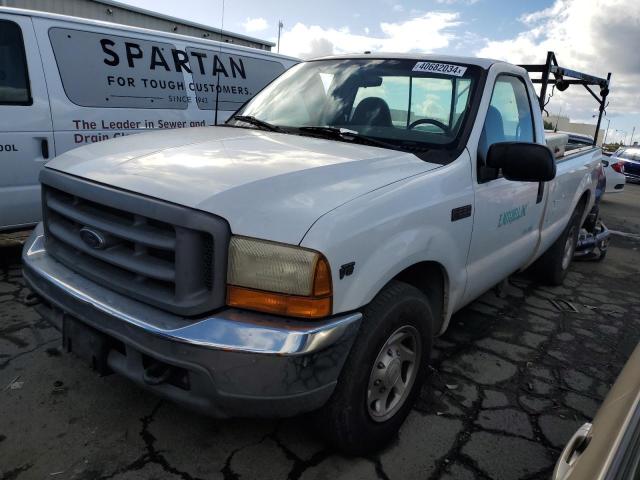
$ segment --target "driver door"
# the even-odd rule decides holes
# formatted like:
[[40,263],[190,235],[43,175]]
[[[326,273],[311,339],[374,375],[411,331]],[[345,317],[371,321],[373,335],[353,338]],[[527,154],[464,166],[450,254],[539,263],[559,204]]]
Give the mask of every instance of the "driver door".
[[524,78],[511,74],[501,74],[496,77],[491,98],[477,150],[477,177],[475,185],[475,201],[474,226],[468,260],[468,282],[464,301],[470,301],[526,264],[535,249],[540,237],[540,227],[544,206],[538,183],[532,182],[509,181],[485,165],[488,149],[494,143],[511,141],[536,142],[535,128],[530,91]]

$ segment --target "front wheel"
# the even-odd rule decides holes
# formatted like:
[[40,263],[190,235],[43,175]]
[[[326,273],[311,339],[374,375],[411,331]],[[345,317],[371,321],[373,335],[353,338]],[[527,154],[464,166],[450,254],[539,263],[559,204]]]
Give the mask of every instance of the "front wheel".
[[362,454],[376,450],[392,440],[409,412],[423,383],[431,348],[433,316],[427,297],[415,287],[401,282],[393,281],[383,289],[363,311],[363,319],[358,336],[346,361],[334,392],[328,403],[318,412],[317,417],[319,429],[329,444],[348,454]]

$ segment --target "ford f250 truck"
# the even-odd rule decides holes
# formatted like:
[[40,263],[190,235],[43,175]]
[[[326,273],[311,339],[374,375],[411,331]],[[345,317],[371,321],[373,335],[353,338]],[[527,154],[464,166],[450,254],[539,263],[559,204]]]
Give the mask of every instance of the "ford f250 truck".
[[[515,272],[533,264],[543,280],[559,285],[568,270],[580,226],[592,207],[601,151],[592,145],[562,156],[561,138],[552,142],[558,158],[545,143],[542,116],[534,87],[525,68],[494,60],[440,56],[366,54],[318,59],[300,64],[285,72],[239,110],[224,126],[147,133],[89,145],[67,152],[48,163],[41,176],[44,219],[23,248],[24,277],[42,300],[41,311],[63,331],[63,345],[104,374],[115,372],[164,397],[214,416],[288,416],[315,410],[321,432],[344,452],[359,453],[376,449],[392,438],[408,413],[425,378],[433,338],[446,330],[452,314]],[[545,81],[561,85],[569,74],[547,64]]]

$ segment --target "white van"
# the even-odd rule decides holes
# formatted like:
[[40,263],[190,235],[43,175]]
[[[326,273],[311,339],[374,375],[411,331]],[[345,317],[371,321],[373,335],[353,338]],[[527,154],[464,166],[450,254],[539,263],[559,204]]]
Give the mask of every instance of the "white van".
[[292,58],[242,46],[96,21],[19,9],[0,7],[0,231],[30,226],[41,219],[39,172],[46,160],[78,146],[151,129],[172,129],[221,123],[268,83],[299,60]]

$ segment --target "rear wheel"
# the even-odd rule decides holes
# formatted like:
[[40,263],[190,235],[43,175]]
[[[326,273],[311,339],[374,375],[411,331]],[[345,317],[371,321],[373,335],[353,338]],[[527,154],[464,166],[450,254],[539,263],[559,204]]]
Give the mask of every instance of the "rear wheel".
[[319,429],[329,444],[348,454],[361,454],[376,450],[392,440],[409,412],[423,383],[431,348],[433,316],[428,299],[421,291],[410,285],[401,282],[393,281],[379,293],[363,312],[364,316],[357,339],[344,366],[335,390],[329,401],[317,414]]
[[534,269],[541,282],[549,285],[558,286],[562,284],[567,273],[575,252],[580,229],[580,224],[584,206],[579,206],[573,213],[567,226],[562,234],[540,258],[534,263]]

